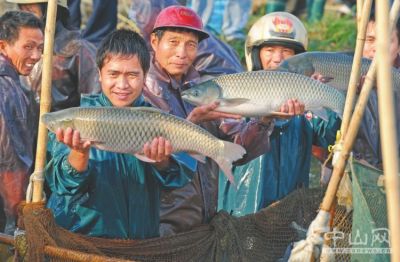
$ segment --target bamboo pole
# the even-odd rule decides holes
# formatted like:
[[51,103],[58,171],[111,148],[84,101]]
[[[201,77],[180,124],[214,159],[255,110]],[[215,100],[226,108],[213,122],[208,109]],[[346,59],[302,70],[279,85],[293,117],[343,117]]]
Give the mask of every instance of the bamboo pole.
[[15,237],[6,234],[0,233],[0,243],[1,243],[9,245],[14,246],[15,243],[14,238]]
[[[364,5],[362,9],[362,14],[360,22],[358,24],[358,28],[356,45],[354,57],[353,59],[352,70],[347,91],[346,99],[340,131],[342,141],[346,134],[349,124],[354,105],[355,98],[356,96],[357,86],[359,82],[361,71],[362,54],[363,52],[366,35],[366,32],[371,10],[372,0],[365,0]],[[357,1],[358,4],[361,1]]]
[[[338,162],[335,164],[332,176],[325,195],[323,200],[321,204],[321,210],[329,212],[334,201],[335,197],[340,181],[342,175],[344,171],[347,160],[358,132],[359,127],[363,117],[365,107],[369,97],[369,94],[373,86],[375,78],[376,72],[376,58],[372,62],[368,72],[359,98],[350,122],[347,132],[346,136],[344,138],[344,143],[343,148],[338,158]],[[392,28],[396,21],[397,21],[400,9],[400,0],[395,0],[393,4],[390,16],[391,17],[390,28]]]
[[[52,66],[54,41],[55,25],[57,9],[57,0],[49,0],[48,2],[45,31],[45,38],[43,58],[43,64],[41,88],[40,111],[40,117],[44,114],[50,111],[51,101]],[[42,201],[44,177],[43,173],[45,165],[46,159],[47,135],[47,129],[39,120],[38,138],[33,181],[33,193],[32,202],[38,202]]]
[[135,262],[132,260],[127,260],[111,258],[80,252],[63,248],[50,246],[45,246],[44,249],[44,253],[49,256],[53,258],[59,258],[64,260],[82,262],[86,261],[97,262]]
[[388,222],[390,235],[391,251],[391,261],[400,261],[400,227],[398,219],[400,216],[400,186],[398,174],[398,151],[397,147],[398,143],[397,139],[392,80],[391,70],[392,66],[389,52],[391,35],[394,25],[388,28],[389,20],[388,14],[389,12],[389,4],[387,0],[377,0],[375,5],[376,11],[376,24],[377,40],[377,58],[378,69],[377,73],[378,101],[380,120],[380,124],[381,142],[386,195],[387,202]]
[[364,0],[357,0],[356,3],[356,9],[357,25],[357,30],[360,31],[361,21],[363,13],[365,10],[363,9],[364,5],[365,5]]

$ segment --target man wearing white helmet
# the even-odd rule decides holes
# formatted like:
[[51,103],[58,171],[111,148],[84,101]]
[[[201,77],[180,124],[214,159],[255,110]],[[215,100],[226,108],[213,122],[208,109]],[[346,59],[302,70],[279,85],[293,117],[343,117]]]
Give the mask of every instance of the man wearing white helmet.
[[[281,106],[281,112],[287,112],[296,116],[288,120],[277,119],[272,133],[270,137],[271,150],[267,153],[243,166],[236,167],[234,171],[235,180],[238,184],[234,187],[225,179],[220,176],[219,201],[219,207],[239,216],[255,212],[284,197],[292,191],[300,187],[308,187],[312,144],[325,147],[334,142],[336,130],[339,126],[338,118],[333,113],[328,112],[329,120],[326,122],[315,116],[310,112],[304,113],[304,104],[294,98]],[[249,71],[276,69],[283,60],[306,50],[308,41],[305,27],[297,17],[285,12],[275,12],[264,16],[255,23],[250,30],[245,45],[245,53],[247,66]]]

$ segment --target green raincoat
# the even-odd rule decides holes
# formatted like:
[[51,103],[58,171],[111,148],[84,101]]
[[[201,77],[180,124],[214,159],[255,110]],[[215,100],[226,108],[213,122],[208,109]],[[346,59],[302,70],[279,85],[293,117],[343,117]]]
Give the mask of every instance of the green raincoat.
[[[168,169],[162,172],[157,171],[151,164],[142,162],[132,155],[110,152],[91,148],[88,168],[85,172],[79,173],[70,165],[67,159],[70,150],[65,145],[56,141],[55,135],[51,134],[49,139],[48,150],[52,157],[46,168],[46,179],[49,187],[52,192],[47,206],[52,209],[57,224],[73,232],[94,236],[113,238],[134,239],[150,238],[159,236],[159,225],[160,191],[162,187],[176,188],[184,185],[190,180],[193,173],[185,166],[174,159]],[[82,97],[81,106],[112,106],[104,94]],[[141,98],[135,102],[134,106],[143,106],[145,101]]]

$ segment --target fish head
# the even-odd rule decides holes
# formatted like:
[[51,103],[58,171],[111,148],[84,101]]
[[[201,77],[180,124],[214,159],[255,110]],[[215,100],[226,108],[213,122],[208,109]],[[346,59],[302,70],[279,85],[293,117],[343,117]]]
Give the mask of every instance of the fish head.
[[278,70],[281,70],[304,75],[309,76],[309,77],[315,73],[315,69],[310,57],[306,53],[302,53],[291,57],[283,61],[279,67],[278,66]]
[[62,110],[54,112],[44,114],[41,118],[42,123],[51,131],[55,133],[58,128],[60,128],[64,130],[69,127],[73,129],[74,129],[73,113],[72,115],[69,108],[65,110]]
[[221,89],[213,80],[209,80],[202,83],[195,85],[181,93],[182,99],[188,102],[197,106],[209,104],[217,100],[221,95]]

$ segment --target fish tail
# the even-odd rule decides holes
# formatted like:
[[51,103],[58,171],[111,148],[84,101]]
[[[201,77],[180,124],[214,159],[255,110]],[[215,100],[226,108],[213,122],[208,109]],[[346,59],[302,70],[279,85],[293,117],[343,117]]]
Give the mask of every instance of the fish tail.
[[241,159],[246,152],[246,150],[240,145],[225,141],[220,141],[223,142],[223,147],[219,155],[215,160],[220,168],[231,183],[234,184],[234,179],[232,173],[232,163],[237,160]]

